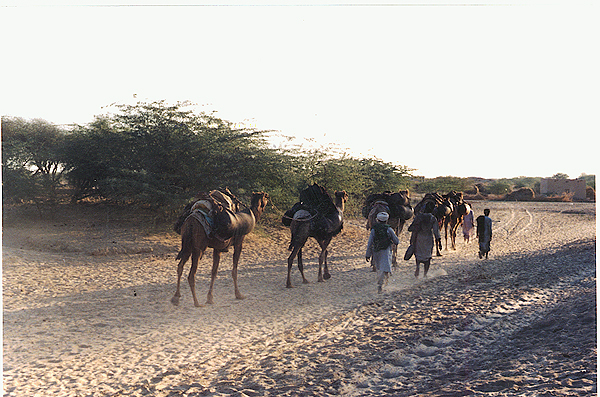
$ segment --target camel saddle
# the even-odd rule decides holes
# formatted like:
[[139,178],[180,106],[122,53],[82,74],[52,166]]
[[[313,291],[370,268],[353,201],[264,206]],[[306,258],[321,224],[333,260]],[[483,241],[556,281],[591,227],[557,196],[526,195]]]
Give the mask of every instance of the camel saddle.
[[224,189],[214,190],[208,193],[201,193],[197,195],[197,200],[187,205],[175,224],[174,229],[177,233],[181,234],[181,228],[184,222],[188,217],[193,216],[203,227],[208,237],[212,238],[216,238],[221,241],[229,240],[233,235],[232,229],[235,222],[235,213],[239,211],[239,207],[240,201],[226,188]]
[[331,197],[324,188],[315,183],[300,192],[300,201],[294,204],[291,209],[287,210],[282,218],[282,223],[286,226],[290,226],[293,218],[294,220],[297,212],[302,210],[310,213],[311,217],[321,219],[328,215],[336,213],[337,209]]

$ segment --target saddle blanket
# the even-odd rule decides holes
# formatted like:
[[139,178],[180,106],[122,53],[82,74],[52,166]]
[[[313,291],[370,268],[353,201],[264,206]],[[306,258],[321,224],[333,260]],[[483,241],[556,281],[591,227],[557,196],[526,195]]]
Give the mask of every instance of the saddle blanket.
[[203,227],[207,236],[211,237],[212,232],[213,228],[212,222],[212,218],[208,217],[203,211],[199,210],[194,210],[196,211],[192,211],[192,212],[189,216],[199,221],[199,222]]

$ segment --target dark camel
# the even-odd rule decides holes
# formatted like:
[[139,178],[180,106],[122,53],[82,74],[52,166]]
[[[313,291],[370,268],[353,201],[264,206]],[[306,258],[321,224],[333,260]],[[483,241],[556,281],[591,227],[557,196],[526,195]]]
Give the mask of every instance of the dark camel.
[[[372,225],[376,223],[376,217],[379,212],[386,212],[389,216],[388,223],[393,229],[397,236],[402,232],[404,224],[413,216],[413,210],[410,204],[410,198],[408,190],[404,190],[396,193],[385,192],[381,194],[372,194],[367,199],[363,211],[367,218],[367,230],[371,229]],[[394,244],[392,252],[392,265],[397,268],[397,246]],[[375,270],[373,265],[373,272]]]
[[287,288],[292,288],[291,277],[291,270],[295,256],[298,258],[298,265],[304,284],[309,283],[305,277],[302,259],[302,249],[309,237],[313,237],[317,242],[321,248],[321,252],[319,256],[319,261],[318,282],[323,282],[331,277],[328,270],[327,259],[327,249],[333,237],[341,231],[343,226],[343,214],[345,203],[348,199],[348,194],[344,191],[335,191],[335,210],[328,214],[318,214],[314,215],[305,210],[300,210],[295,213],[290,225],[291,233],[291,240],[289,248],[292,252],[288,258]]
[[181,229],[182,247],[177,257],[179,261],[177,272],[177,289],[171,301],[175,305],[179,304],[180,296],[180,283],[184,266],[191,255],[192,263],[188,279],[195,307],[200,306],[196,296],[195,287],[195,275],[199,261],[208,247],[213,248],[213,262],[210,285],[207,297],[207,304],[213,304],[213,289],[218,269],[221,252],[225,251],[230,247],[234,247],[232,274],[236,299],[245,299],[239,290],[237,279],[239,258],[241,254],[244,237],[252,231],[257,221],[261,216],[268,202],[269,194],[262,192],[252,194],[251,207],[235,213],[228,211],[221,212],[220,219],[230,218],[226,228],[220,230],[227,230],[230,235],[220,236],[225,238],[208,237],[203,226],[193,217],[187,217]]
[[461,192],[452,191],[443,196],[450,205],[451,211],[449,215],[445,217],[444,222],[446,249],[448,251],[448,227],[450,227],[450,232],[451,246],[452,250],[456,250],[456,237],[458,228],[462,225],[464,216],[469,212],[470,205],[463,200],[463,193]]

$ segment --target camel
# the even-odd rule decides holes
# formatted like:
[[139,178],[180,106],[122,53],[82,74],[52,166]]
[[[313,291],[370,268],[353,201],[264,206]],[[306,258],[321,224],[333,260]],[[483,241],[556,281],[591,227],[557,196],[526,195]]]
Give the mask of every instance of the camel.
[[[385,212],[389,214],[388,224],[392,227],[397,236],[402,232],[404,224],[413,216],[413,210],[410,204],[410,198],[408,190],[404,190],[396,193],[386,192],[379,194],[373,194],[368,197],[363,208],[363,214],[367,219],[366,229],[370,230],[372,226],[376,221],[377,214],[381,212]],[[394,244],[392,252],[392,265],[397,268],[397,246]],[[374,266],[372,271],[375,271]]]
[[[464,201],[462,192],[452,191],[442,196],[437,193],[427,193],[421,201],[415,208],[415,212],[421,212],[426,202],[433,201],[435,205],[433,214],[438,221],[438,225],[441,231],[442,226],[444,227],[446,247],[448,251],[448,228],[450,231],[451,249],[456,250],[456,236],[459,226],[462,225],[463,218],[469,211],[470,205]],[[438,246],[436,246],[437,256],[441,256]]]
[[[297,205],[285,214],[293,215],[290,226],[291,234],[291,241],[288,249],[292,251],[288,259],[288,269],[286,287],[292,289],[291,276],[291,270],[295,256],[298,258],[298,265],[304,284],[309,283],[304,274],[304,269],[302,259],[302,249],[309,237],[313,237],[317,242],[321,248],[321,252],[319,256],[319,261],[318,282],[323,282],[331,277],[328,270],[327,257],[328,252],[327,249],[333,237],[341,231],[343,227],[343,214],[345,203],[348,199],[348,194],[344,191],[335,191],[335,208],[323,213],[316,211],[311,212],[307,209],[302,209]],[[331,200],[323,189],[323,191],[331,203]],[[318,188],[322,189],[315,184]]]
[[217,228],[223,234],[207,236],[205,229],[200,222],[193,216],[187,217],[181,228],[182,247],[177,257],[179,261],[177,272],[177,289],[171,301],[174,305],[178,305],[181,296],[180,291],[180,283],[184,266],[188,259],[192,256],[192,263],[188,279],[195,307],[200,307],[195,290],[195,275],[199,261],[208,247],[213,248],[213,263],[210,284],[206,304],[213,304],[213,289],[218,269],[221,252],[227,251],[230,247],[234,247],[232,274],[236,299],[245,299],[239,290],[237,279],[239,261],[245,236],[251,232],[264,211],[269,199],[268,194],[263,192],[254,192],[252,196],[250,208],[236,212],[224,210],[219,213],[217,217],[225,227]]
[[464,216],[470,211],[470,205],[463,200],[463,193],[461,192],[452,191],[447,194],[443,195],[445,202],[450,204],[451,211],[449,215],[445,217],[444,222],[446,249],[448,251],[448,225],[450,228],[450,232],[451,246],[452,250],[456,250],[456,237],[458,228],[462,225]]

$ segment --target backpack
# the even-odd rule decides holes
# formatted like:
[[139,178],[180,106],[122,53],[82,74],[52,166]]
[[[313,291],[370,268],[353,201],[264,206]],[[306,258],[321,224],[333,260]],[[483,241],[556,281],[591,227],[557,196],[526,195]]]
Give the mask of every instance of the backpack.
[[387,249],[391,244],[391,240],[389,236],[387,231],[390,225],[378,223],[373,225],[374,235],[373,247],[374,251],[378,251]]

